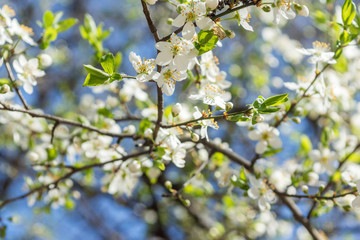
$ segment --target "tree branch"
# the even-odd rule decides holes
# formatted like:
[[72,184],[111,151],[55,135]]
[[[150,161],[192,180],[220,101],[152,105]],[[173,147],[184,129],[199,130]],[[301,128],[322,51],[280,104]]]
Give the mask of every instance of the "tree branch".
[[51,115],[47,114],[45,114],[33,111],[34,110],[29,110],[17,108],[10,106],[7,103],[0,101],[0,105],[4,106],[2,107],[4,108],[0,108],[0,111],[5,111],[20,112],[28,114],[33,117],[36,118],[42,118],[58,122],[58,124],[63,124],[78,127],[92,131],[105,135],[113,137],[126,138],[136,138],[136,136],[132,134],[120,134],[108,132],[92,126],[86,125],[82,123],[66,119]]
[[8,73],[9,78],[12,83],[11,86],[12,86],[19,97],[25,109],[29,110],[30,109],[29,106],[26,101],[21,92],[16,85],[15,80],[15,78],[12,72],[9,62],[6,60],[4,60],[4,62],[6,69]]
[[[292,213],[295,219],[307,229],[309,233],[313,238],[317,240],[324,239],[324,238],[318,231],[318,230],[311,226],[311,225],[308,219],[302,216],[300,209],[297,206],[294,201],[286,196],[275,188],[273,190],[274,192],[279,198],[288,208]],[[220,146],[214,143],[205,141],[202,141],[203,144],[208,147],[214,150],[215,151],[222,153],[226,156],[231,160],[241,165],[246,169],[254,175],[254,171],[250,161],[231,151],[226,149],[221,148]]]
[[37,192],[40,192],[44,190],[49,188],[52,185],[56,185],[62,181],[69,178],[76,173],[92,168],[97,167],[101,167],[107,164],[112,163],[118,161],[124,161],[128,159],[140,156],[145,154],[149,154],[150,153],[149,149],[148,151],[143,151],[125,156],[121,158],[115,159],[114,159],[100,163],[96,163],[88,165],[81,167],[72,167],[70,172],[69,172],[56,180],[48,184],[37,187],[24,194],[17,197],[11,198],[4,201],[0,202],[0,209],[4,207],[6,205],[12,202],[23,199]]

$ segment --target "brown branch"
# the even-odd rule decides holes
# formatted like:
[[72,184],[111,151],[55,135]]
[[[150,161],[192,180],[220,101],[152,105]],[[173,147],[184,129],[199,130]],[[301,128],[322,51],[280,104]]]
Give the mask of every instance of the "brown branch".
[[9,62],[6,60],[4,60],[4,62],[6,69],[8,73],[9,78],[12,84],[11,85],[14,89],[21,101],[25,109],[29,110],[30,109],[29,106],[26,101],[18,87],[17,87],[15,82],[15,78],[12,72]]
[[[307,229],[309,233],[315,240],[324,239],[324,237],[320,234],[316,228],[312,227],[308,219],[303,216],[300,210],[293,200],[290,198],[286,196],[275,188],[273,190],[274,192],[279,198],[288,208],[292,213],[294,218]],[[254,174],[254,169],[253,169],[250,161],[233,152],[230,150],[225,149],[221,148],[218,144],[211,142],[202,141],[203,144],[217,152],[223,153],[226,156],[231,160],[241,165],[246,169],[253,174]]]
[[144,0],[141,0],[143,11],[145,16],[150,30],[156,42],[159,42],[160,40],[158,35],[157,30],[151,18],[150,12],[149,12],[147,4]]
[[[163,113],[163,106],[164,104],[163,93],[160,87],[157,85],[158,106],[158,115],[155,128],[153,134],[153,139],[155,140],[159,131],[162,119]],[[160,41],[160,39],[157,33],[157,30],[153,22],[149,11],[146,2],[143,0],[141,0],[142,5],[144,14],[146,18],[148,25],[149,28],[152,33],[156,43]],[[162,67],[158,65],[157,68],[157,72],[161,72]]]
[[[340,170],[342,166],[346,163],[351,156],[358,151],[360,147],[360,142],[354,149],[354,150],[347,155],[345,157],[342,161],[340,161],[338,166],[336,170],[334,171],[336,172]],[[324,196],[322,195],[327,192],[332,186],[335,183],[331,180],[333,179],[330,179],[327,184],[324,188],[320,193],[320,196]],[[317,204],[316,200],[312,205],[307,215],[307,219],[310,219],[312,215],[312,214],[315,209],[317,205]]]
[[[217,15],[211,16],[209,17],[213,20],[215,20],[221,17],[236,11],[241,9],[244,8],[255,5],[255,3],[249,3],[251,4],[247,4],[243,5],[230,9],[227,10],[222,13],[221,13]],[[177,34],[181,32],[182,31],[184,26],[181,27],[177,29],[172,33],[160,39],[159,41],[165,41],[169,40],[171,36],[173,33]]]
[[244,110],[232,113],[220,115],[218,115],[207,117],[202,117],[195,119],[183,122],[182,123],[165,125],[161,124],[161,127],[164,128],[171,128],[175,127],[186,126],[190,124],[195,123],[202,120],[213,119],[227,119],[227,117],[236,115],[241,114],[243,114],[248,112],[253,109],[251,108],[246,108]]
[[36,118],[42,118],[54,121],[59,123],[60,124],[71,125],[77,127],[78,127],[92,131],[105,135],[113,137],[130,138],[136,138],[136,136],[132,134],[120,134],[108,132],[92,126],[86,125],[82,123],[62,118],[48,114],[45,114],[29,110],[17,108],[10,106],[4,102],[0,101],[0,105],[4,107],[0,108],[0,111],[5,111],[20,112],[28,114],[33,117]]
[[0,209],[4,207],[6,205],[15,201],[23,199],[37,192],[40,192],[44,190],[49,188],[51,185],[55,185],[55,186],[62,181],[69,178],[76,173],[92,168],[97,167],[101,167],[107,164],[112,163],[118,161],[124,161],[130,158],[138,157],[139,156],[150,153],[149,149],[148,151],[143,151],[125,156],[121,158],[115,159],[100,163],[96,163],[88,165],[81,167],[72,167],[70,172],[69,172],[56,180],[48,184],[37,187],[24,194],[17,197],[11,198],[4,201],[0,202]]
[[352,194],[356,194],[357,192],[357,190],[354,190],[349,192],[341,194],[335,194],[334,192],[333,196],[327,196],[309,195],[299,195],[295,194],[295,195],[284,193],[278,193],[280,194],[287,197],[298,198],[304,198],[316,200],[318,199],[321,200],[333,200],[337,198],[339,198]]

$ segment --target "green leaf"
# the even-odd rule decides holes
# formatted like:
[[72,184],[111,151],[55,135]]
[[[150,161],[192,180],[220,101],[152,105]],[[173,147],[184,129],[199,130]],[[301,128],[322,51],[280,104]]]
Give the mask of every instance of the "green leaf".
[[52,26],[52,25],[54,21],[54,16],[52,12],[48,10],[44,13],[43,18],[43,26],[44,28],[48,28],[48,27]]
[[115,67],[115,59],[112,53],[107,53],[109,54],[104,55],[100,60],[101,65],[105,71],[105,72],[109,74],[113,74]]
[[99,77],[95,75],[91,74],[88,74],[84,82],[83,86],[96,86],[104,84],[109,78],[107,77]]
[[84,65],[85,70],[90,74],[96,77],[101,78],[106,78],[106,79],[110,78],[110,75],[107,73],[99,69],[94,67],[91,65]]
[[300,145],[299,154],[303,157],[307,156],[308,154],[312,149],[312,145],[311,141],[307,135],[301,135],[300,140]]
[[5,85],[3,84],[8,84],[9,86],[10,82],[9,79],[1,78],[0,81],[0,86]]
[[287,98],[288,94],[286,93],[284,94],[278,95],[271,97],[267,99],[263,102],[263,105],[268,106],[274,106],[279,105],[283,103],[288,101],[288,96]]
[[212,30],[201,30],[198,35],[198,42],[195,42],[194,44],[195,48],[199,51],[199,55],[200,55],[211,50],[215,48],[215,45],[219,39],[218,36],[216,36]]
[[113,73],[110,79],[109,83],[114,82],[112,81],[117,81],[122,80],[123,77],[122,76],[120,73],[115,73],[117,72]]
[[97,111],[98,113],[99,114],[109,118],[113,118],[113,114],[112,113],[109,109],[104,107],[104,108],[97,109],[99,110]]
[[146,118],[142,120],[139,125],[139,129],[138,134],[141,135],[142,135],[147,128],[150,128],[151,124],[152,124],[150,120],[147,118]]
[[58,25],[57,31],[59,32],[63,32],[67,30],[77,23],[78,21],[77,19],[73,18],[68,18],[70,19],[66,19],[59,22]]
[[248,116],[243,113],[239,113],[239,114],[228,116],[227,120],[234,122],[243,121],[249,121],[251,120],[251,116]]
[[345,0],[344,4],[342,8],[342,16],[343,24],[346,26],[344,27],[350,26],[356,15],[356,7],[352,0]]
[[264,107],[262,107],[258,109],[258,112],[261,114],[267,114],[276,112],[280,110],[280,108],[279,107],[270,106],[268,107],[262,108]]
[[122,62],[122,54],[121,52],[117,52],[116,56],[115,54],[114,65],[114,71],[118,69],[120,66]]
[[50,161],[54,160],[57,156],[57,150],[54,148],[48,148],[46,149],[48,157],[48,161]]

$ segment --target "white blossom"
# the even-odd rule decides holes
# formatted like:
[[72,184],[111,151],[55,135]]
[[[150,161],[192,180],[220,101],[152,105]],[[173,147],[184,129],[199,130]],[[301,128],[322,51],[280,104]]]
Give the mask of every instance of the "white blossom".
[[129,59],[137,73],[136,79],[141,82],[145,82],[149,81],[153,79],[155,75],[160,74],[155,71],[154,72],[155,66],[155,60],[153,59],[144,59],[146,58],[141,59],[141,57],[137,55],[133,52],[130,52],[129,57]]
[[199,1],[191,1],[188,3],[178,5],[179,10],[180,8],[180,13],[174,20],[172,24],[176,27],[180,27],[183,26],[182,35],[186,40],[191,40],[195,34],[195,27],[193,22],[196,22],[196,25],[201,29],[209,30],[214,24],[214,23],[210,18],[206,16],[206,3]]
[[303,49],[296,49],[302,54],[311,56],[308,61],[313,64],[322,63],[327,63],[332,64],[336,63],[336,60],[334,59],[333,58],[335,54],[334,52],[329,51],[331,47],[327,44],[322,42],[316,41],[313,44],[313,48],[311,49],[307,49],[301,48]]
[[266,123],[259,123],[255,126],[258,128],[253,130],[248,133],[248,137],[252,140],[256,140],[260,141],[256,144],[256,153],[261,154],[265,152],[268,147],[269,146],[275,148],[281,148],[282,144],[282,143],[279,137],[279,132],[277,128],[271,127]]
[[183,72],[187,70],[189,63],[189,59],[195,56],[189,56],[190,50],[194,47],[192,43],[180,37],[173,33],[168,41],[161,41],[156,44],[156,48],[160,51],[157,56],[156,60],[156,64],[163,66],[167,65],[171,63],[173,68],[175,68],[179,71]]
[[37,86],[36,78],[39,77],[43,77],[45,74],[45,72],[39,69],[39,61],[37,58],[33,58],[29,60],[26,59],[24,55],[20,55],[18,59],[13,61],[13,66],[16,72],[19,79],[24,85],[24,90],[30,95],[33,91],[33,86]]
[[164,67],[161,71],[161,72],[158,78],[154,79],[157,83],[157,84],[167,96],[171,96],[174,92],[175,88],[175,85],[176,81],[180,81],[184,80],[187,76],[186,72],[180,72],[169,67]]

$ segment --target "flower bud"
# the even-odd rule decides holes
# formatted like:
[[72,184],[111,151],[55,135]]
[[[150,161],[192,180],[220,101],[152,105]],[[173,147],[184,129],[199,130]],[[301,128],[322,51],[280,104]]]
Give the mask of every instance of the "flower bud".
[[200,141],[198,140],[200,139],[198,134],[194,133],[192,133],[191,137],[192,141],[196,142]]
[[170,181],[166,181],[164,185],[165,185],[166,188],[170,191],[172,188],[172,183]]
[[1,86],[0,87],[0,94],[4,94],[7,93],[11,90],[9,85],[5,84]]
[[208,8],[212,10],[216,9],[218,5],[219,1],[220,0],[206,0],[206,8]]
[[38,161],[40,157],[38,153],[32,151],[32,152],[29,153],[29,159],[34,162]]
[[186,199],[181,202],[183,203],[185,207],[190,207],[191,203],[189,199]]
[[172,112],[171,110],[173,117],[177,117],[180,113],[182,111],[182,107],[180,103],[176,103],[172,108]]
[[144,132],[144,137],[148,138],[152,138],[153,132],[153,130],[149,128],[147,128]]
[[39,62],[40,60],[40,65],[43,67],[47,67],[51,65],[52,63],[52,58],[47,54],[41,54],[38,56]]
[[146,0],[147,3],[151,5],[153,5],[158,1],[156,0]]
[[309,190],[307,185],[303,185],[301,188],[304,193],[307,194],[308,194],[308,190]]
[[296,117],[292,118],[292,121],[298,124],[302,123],[301,122],[301,119],[299,117]]
[[127,126],[123,129],[123,132],[126,134],[134,134],[136,131],[136,127],[133,125],[129,125]]
[[129,164],[128,165],[129,170],[133,173],[137,173],[141,170],[141,166],[139,162],[137,161],[133,161]]
[[297,11],[297,14],[301,16],[308,17],[309,15],[309,10],[307,6],[303,5],[300,6],[301,9]]
[[235,38],[235,36],[236,36],[234,32],[229,30],[226,30],[225,32],[227,37],[231,39]]
[[258,115],[255,120],[256,120],[257,123],[260,123],[264,121],[264,117],[262,115]]
[[226,110],[226,112],[230,111],[233,107],[233,103],[231,102],[227,102],[225,106]]

